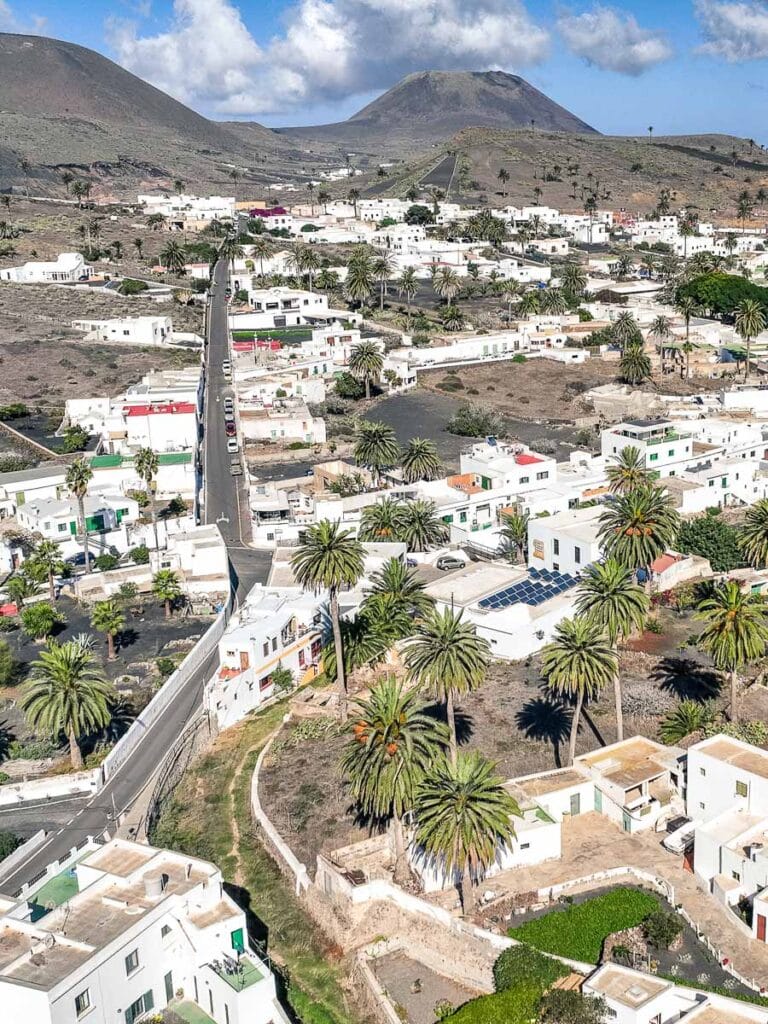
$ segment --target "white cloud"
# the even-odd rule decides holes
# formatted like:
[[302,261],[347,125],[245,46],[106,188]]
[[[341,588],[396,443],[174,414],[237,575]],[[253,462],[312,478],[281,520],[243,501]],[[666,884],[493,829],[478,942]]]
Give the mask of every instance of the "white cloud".
[[581,14],[561,13],[557,19],[557,27],[571,51],[591,64],[603,69],[636,76],[671,57],[673,50],[662,32],[642,28],[632,14],[606,6],[599,5]]
[[696,0],[695,9],[705,41],[699,50],[723,58],[730,62],[737,62],[768,57],[768,5],[758,0],[736,0],[732,2],[717,0]]
[[41,34],[48,24],[48,18],[31,13],[25,13],[24,18],[20,18],[5,0],[0,0],[0,31],[28,34]]
[[533,22],[521,0],[300,0],[286,12],[286,30],[261,48],[251,35],[230,0],[174,0],[174,16],[167,31],[155,36],[140,36],[132,23],[112,21],[108,26],[108,37],[117,59],[129,69],[184,101],[221,114],[251,114],[273,112],[308,103],[326,102],[385,87],[409,72],[426,69],[481,70],[500,66],[511,70],[540,62],[548,55],[549,33]]

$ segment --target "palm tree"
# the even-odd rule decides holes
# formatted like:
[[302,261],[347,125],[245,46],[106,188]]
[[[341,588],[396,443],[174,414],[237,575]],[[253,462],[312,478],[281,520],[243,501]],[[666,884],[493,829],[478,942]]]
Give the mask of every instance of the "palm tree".
[[650,565],[673,544],[679,528],[679,516],[670,496],[659,487],[647,486],[640,489],[617,495],[608,503],[600,517],[600,543],[605,554],[616,559],[624,567],[635,572],[639,569],[645,569],[650,586]]
[[115,658],[115,637],[125,626],[126,621],[123,609],[118,604],[115,600],[103,600],[95,603],[92,609],[91,618],[91,626],[98,631],[105,633],[107,640],[108,660],[112,662]]
[[575,298],[579,298],[583,295],[587,285],[587,274],[581,265],[575,262],[570,262],[563,269],[560,274],[560,285],[565,293]]
[[244,249],[235,235],[227,235],[223,240],[219,249],[219,257],[229,263],[230,273],[234,275],[234,265],[236,260],[244,258]]
[[401,465],[404,480],[408,483],[414,483],[421,480],[431,481],[437,479],[442,475],[443,467],[435,444],[432,440],[416,437],[412,437],[401,454]]
[[635,386],[647,380],[651,377],[652,368],[650,359],[645,352],[641,344],[630,344],[624,347],[619,364],[621,378],[629,384]]
[[656,338],[659,344],[660,360],[660,375],[663,377],[665,362],[664,357],[664,341],[669,338],[672,332],[672,322],[670,318],[662,314],[656,317],[653,321],[649,331],[650,335]]
[[65,483],[68,489],[76,499],[78,504],[78,524],[81,532],[85,562],[86,572],[91,573],[91,565],[88,547],[87,527],[85,513],[85,500],[90,482],[93,476],[93,470],[85,458],[81,457],[74,460],[67,469],[65,477]]
[[512,310],[515,302],[519,297],[521,293],[521,287],[519,283],[512,279],[507,279],[500,284],[500,293],[507,303],[507,318],[510,322],[512,318]]
[[512,818],[521,816],[520,808],[497,774],[496,765],[477,752],[469,752],[450,760],[438,758],[419,786],[416,802],[417,827],[414,841],[443,866],[449,876],[460,874],[460,891],[463,914],[470,914],[474,904],[474,885],[496,858],[498,849],[509,845],[516,836]]
[[354,711],[354,729],[341,760],[342,773],[350,780],[352,795],[364,813],[374,818],[392,818],[395,850],[395,880],[402,883],[408,874],[405,858],[405,843],[402,822],[405,813],[413,810],[417,791],[447,739],[445,727],[425,713],[425,703],[415,689],[405,693],[401,683],[392,676],[388,676],[372,688],[368,699],[359,703]]
[[609,684],[616,676],[618,669],[618,659],[598,623],[589,618],[578,616],[572,619],[565,619],[555,629],[554,639],[542,650],[541,668],[548,687],[558,695],[575,701],[569,739],[569,766],[574,763],[577,735],[584,699],[594,699],[603,687]]
[[410,552],[424,552],[446,540],[448,535],[448,528],[438,513],[437,506],[434,501],[419,499],[403,503],[400,508],[399,517],[399,530],[398,539],[404,542]]
[[152,577],[152,591],[154,595],[164,606],[166,619],[171,617],[172,605],[182,594],[181,584],[177,573],[169,569],[161,569]]
[[523,293],[517,306],[518,310],[523,317],[527,319],[529,316],[537,314],[540,310],[541,306],[538,290],[530,289]]
[[350,373],[356,378],[364,382],[366,399],[369,400],[371,396],[371,383],[379,381],[383,368],[383,357],[378,345],[374,340],[362,340],[351,348],[348,365]]
[[[689,346],[690,320],[700,312],[698,305],[691,295],[683,295],[676,301],[675,306],[676,311],[684,318],[686,332],[685,335],[685,344]],[[690,379],[690,350],[686,350],[686,379]]]
[[720,670],[728,673],[730,684],[730,718],[733,723],[738,719],[738,671],[747,664],[763,657],[768,641],[768,607],[762,594],[743,591],[736,581],[730,580],[715,587],[711,594],[698,605],[696,617],[707,623],[698,640],[701,647],[710,654],[716,667]]
[[636,321],[632,313],[628,310],[624,310],[617,316],[612,328],[613,337],[622,350],[629,344],[642,338]]
[[766,323],[765,315],[761,303],[754,299],[745,299],[735,310],[735,330],[745,340],[746,354],[745,375],[744,379],[747,380],[750,370],[750,362],[751,340],[765,329]]
[[425,592],[425,584],[417,575],[414,569],[410,568],[397,558],[391,558],[370,577],[371,588],[362,608],[373,607],[374,618],[381,618],[381,612],[385,610],[392,621],[400,621],[404,616],[407,620],[406,636],[410,629],[413,618],[423,615],[433,607],[433,601]]
[[159,256],[160,262],[169,272],[178,274],[180,276],[185,273],[186,257],[184,251],[180,244],[174,239],[170,239],[161,251]]
[[606,473],[611,493],[616,494],[626,494],[637,490],[647,485],[650,481],[650,475],[646,469],[644,456],[639,449],[632,446],[628,446],[623,448],[613,462],[607,466]]
[[132,244],[136,251],[138,258],[141,259],[142,255],[143,245],[144,243],[142,238],[137,237],[133,239]]
[[60,176],[62,182],[65,186],[66,194],[69,194],[70,190],[70,186],[74,179],[74,175],[68,171],[64,171]]
[[618,279],[623,280],[629,276],[634,268],[634,262],[632,253],[626,250],[619,253],[616,259],[616,265],[618,272]]
[[374,284],[372,261],[369,255],[361,254],[350,259],[347,268],[347,275],[344,285],[344,292],[349,301],[363,306],[370,297]]
[[411,304],[413,299],[417,293],[418,289],[414,268],[408,267],[403,270],[396,282],[398,294],[405,297],[407,309],[407,329],[410,329],[411,317]]
[[380,288],[380,310],[383,311],[384,307],[384,298],[387,291],[387,282],[391,277],[395,269],[395,264],[392,256],[387,253],[383,252],[372,261],[372,273],[375,280],[379,282]]
[[362,421],[358,427],[355,441],[354,456],[357,465],[362,465],[368,467],[374,477],[374,481],[378,485],[382,472],[397,465],[400,457],[400,449],[393,429],[385,423],[373,421]]
[[147,226],[153,231],[157,231],[166,223],[166,219],[164,215],[160,213],[153,213],[148,216],[146,222]]
[[347,689],[343,646],[340,625],[338,596],[339,590],[353,587],[362,576],[364,567],[362,544],[348,531],[342,530],[339,523],[323,520],[307,529],[305,539],[290,561],[298,583],[302,586],[315,591],[327,590],[336,659],[336,673],[339,692],[339,711],[342,722],[347,720]]
[[502,187],[502,194],[506,196],[506,185],[510,179],[509,173],[506,169],[502,167],[498,172],[497,179],[500,183]]
[[159,460],[157,454],[150,448],[144,447],[139,449],[134,457],[134,468],[137,474],[145,483],[150,500],[151,512],[155,544],[155,549],[159,551],[159,543],[157,527],[157,517],[155,503],[155,489],[153,485],[159,466]]
[[59,546],[54,540],[43,540],[37,546],[33,555],[33,560],[45,571],[48,581],[51,602],[55,602],[55,576],[63,571],[64,563]]
[[747,508],[739,539],[742,552],[751,565],[760,568],[768,567],[768,499],[760,499]]
[[257,236],[252,244],[252,253],[253,257],[259,260],[260,266],[260,277],[264,279],[264,259],[269,257],[272,252],[272,244],[265,236]]
[[88,637],[79,637],[60,645],[55,641],[50,641],[33,665],[31,679],[24,685],[19,704],[32,728],[56,738],[63,733],[69,741],[71,765],[74,770],[82,770],[83,762],[79,741],[81,736],[107,725],[110,718],[109,706],[114,692],[97,664]]
[[348,200],[352,203],[354,212],[354,218],[357,219],[357,204],[360,198],[360,191],[356,188],[351,188],[348,193]]
[[438,296],[446,302],[446,305],[451,305],[452,301],[461,289],[460,281],[455,271],[448,267],[444,267],[437,271],[433,280],[433,287]]
[[507,544],[510,551],[514,553],[514,561],[519,562],[524,562],[526,557],[529,519],[529,513],[520,510],[512,512],[506,512],[502,514],[502,522],[501,534]]
[[457,739],[454,706],[455,698],[473,691],[482,684],[490,659],[490,645],[485,639],[478,636],[475,625],[462,620],[462,613],[455,614],[451,609],[441,612],[434,608],[430,613],[415,622],[413,634],[403,644],[403,657],[411,679],[415,680],[421,689],[444,704],[450,738],[449,745],[451,760],[455,765],[457,756]]
[[702,702],[694,699],[684,699],[671,711],[666,714],[659,725],[659,736],[663,743],[670,745],[678,744],[688,736],[711,725],[715,718],[715,710],[711,701]]
[[635,581],[631,572],[610,557],[604,563],[594,562],[584,570],[577,592],[576,608],[578,613],[592,619],[606,636],[617,657],[617,669],[614,675],[614,689],[618,741],[624,739],[621,683],[618,668],[618,645],[620,640],[626,640],[632,631],[642,627],[649,604],[647,594]]
[[358,538],[364,542],[392,542],[400,539],[401,525],[400,515],[401,509],[401,503],[398,498],[384,497],[362,509]]
[[542,292],[541,299],[541,305],[542,311],[552,315],[561,315],[567,311],[568,303],[562,290],[558,288],[548,288]]
[[39,584],[28,576],[23,574],[18,574],[12,576],[7,582],[5,586],[9,598],[16,604],[20,611],[24,606],[24,601],[38,594],[40,589]]

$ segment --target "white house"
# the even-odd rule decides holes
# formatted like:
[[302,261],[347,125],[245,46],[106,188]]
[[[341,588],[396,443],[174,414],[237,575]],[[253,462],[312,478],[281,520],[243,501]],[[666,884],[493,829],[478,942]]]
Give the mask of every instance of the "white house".
[[[89,548],[95,553],[106,551],[112,546],[122,553],[130,548],[127,526],[137,521],[139,513],[137,501],[121,494],[99,494],[91,493],[84,498],[85,525],[89,540]],[[59,544],[63,556],[67,557],[78,553],[82,547],[78,534],[78,504],[75,499],[67,497],[60,499],[35,499],[17,508],[16,516],[20,526],[31,532],[40,533],[45,539],[55,541]]]
[[655,471],[662,477],[676,474],[695,459],[692,433],[688,430],[679,430],[668,420],[663,418],[626,420],[601,432],[601,454],[609,460],[617,458],[625,448],[635,448],[640,452],[646,470]]
[[310,444],[323,444],[326,439],[325,421],[320,417],[313,417],[302,399],[281,399],[276,400],[272,406],[249,406],[241,401],[239,411],[240,428],[244,438],[251,441],[284,442],[298,441]]
[[608,1009],[608,1018],[616,1024],[670,1024],[678,1021],[682,1024],[767,1024],[768,1014],[765,1008],[703,989],[678,985],[667,979],[635,970],[615,963],[606,963],[589,976],[582,986],[582,993],[604,999]]
[[235,198],[218,196],[200,197],[182,193],[173,195],[167,194],[144,194],[137,197],[138,203],[143,209],[146,215],[159,214],[166,218],[167,226],[173,230],[178,230],[203,228],[213,220],[230,220],[234,218],[236,210]]
[[576,576],[587,566],[600,557],[600,545],[598,537],[600,526],[599,522],[603,509],[599,505],[580,509],[575,508],[552,516],[530,519],[528,525],[528,565],[533,568],[569,574]]
[[272,587],[257,584],[231,619],[219,644],[219,666],[214,676],[206,685],[204,697],[205,706],[215,717],[221,729],[232,725],[275,694],[273,674],[278,667],[291,672],[295,685],[315,676],[319,667],[327,616],[327,597],[304,591],[301,587]]
[[199,428],[197,406],[190,402],[177,402],[173,403],[156,403],[129,405],[124,409],[125,445],[129,450],[135,451],[139,448],[147,447],[156,452],[169,452],[194,450],[197,444]]
[[184,531],[168,534],[164,549],[150,551],[150,563],[153,573],[163,570],[170,570],[177,573],[187,593],[227,593],[230,585],[229,565],[226,545],[218,527],[214,525],[189,526]]
[[202,1020],[205,1014],[217,1024],[287,1024],[287,1018],[277,999],[275,981],[268,965],[251,950],[245,914],[225,891],[221,873],[213,864],[185,855],[115,838],[103,846],[90,841],[75,861],[64,862],[60,874],[76,891],[51,909],[47,901],[37,908],[34,891],[28,901],[0,897],[0,1001],[4,1021],[37,1024],[75,1024],[86,1019],[94,1024],[134,1023],[155,1011],[176,1006]]
[[355,315],[329,310],[327,295],[321,293],[286,287],[262,288],[253,288],[249,280],[242,282],[235,280],[233,284],[234,288],[240,287],[248,292],[251,311],[232,314],[229,318],[229,325],[232,330],[259,330],[299,325],[316,322],[327,322],[342,316],[353,320]]
[[71,322],[72,328],[85,332],[85,341],[96,341],[156,347],[178,344],[187,344],[202,347],[203,341],[199,335],[188,332],[174,332],[172,320],[170,316],[128,316],[103,320],[75,320]]
[[56,260],[47,262],[41,261],[27,263],[21,266],[4,268],[0,269],[0,281],[25,284],[51,283],[55,284],[74,283],[87,280],[93,274],[93,268],[88,265],[80,252],[66,252],[58,255]]

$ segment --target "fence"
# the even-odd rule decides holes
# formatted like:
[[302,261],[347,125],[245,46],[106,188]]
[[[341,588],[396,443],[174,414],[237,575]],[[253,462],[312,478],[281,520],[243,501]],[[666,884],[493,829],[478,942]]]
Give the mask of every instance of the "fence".
[[126,733],[109,754],[102,764],[102,779],[104,783],[115,774],[133,752],[152,726],[198,671],[215,648],[225,629],[231,612],[232,600],[231,594],[225,607],[211,626],[130,727]]

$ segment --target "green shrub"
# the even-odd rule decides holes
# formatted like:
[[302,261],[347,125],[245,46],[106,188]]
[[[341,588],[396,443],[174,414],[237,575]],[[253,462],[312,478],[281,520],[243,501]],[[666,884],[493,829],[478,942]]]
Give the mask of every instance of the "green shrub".
[[59,749],[53,741],[47,739],[43,740],[28,740],[24,741],[14,740],[9,744],[7,758],[9,760],[40,760],[54,756],[59,753]]
[[149,550],[146,544],[141,544],[133,549],[129,552],[131,560],[137,565],[149,564],[150,556]]
[[466,404],[460,407],[455,414],[448,422],[446,426],[446,431],[462,436],[479,437],[498,434],[502,432],[503,426],[502,420],[495,413],[485,410],[482,406]]
[[9,685],[14,682],[17,674],[17,667],[10,645],[4,640],[0,640],[0,687]]
[[119,286],[118,290],[121,295],[127,296],[139,294],[147,290],[149,286],[146,282],[128,278],[125,278]]
[[545,996],[541,1003],[539,1021],[543,1024],[604,1024],[607,1018],[607,1003],[602,997],[586,996],[576,991],[570,990],[554,989]]
[[667,949],[682,931],[683,925],[677,914],[659,908],[650,914],[642,923],[643,934],[652,946],[658,949]]
[[20,472],[34,465],[34,461],[21,455],[14,454],[0,455],[0,473]]
[[709,560],[715,572],[727,572],[733,569],[742,567],[746,564],[739,546],[737,529],[722,518],[719,509],[707,509],[705,514],[681,523],[675,548],[682,553],[698,555]]
[[23,403],[17,402],[4,406],[0,406],[0,419],[4,420],[8,420],[26,417],[30,414],[30,409]]
[[101,571],[109,571],[116,568],[119,564],[119,557],[116,556],[110,553],[103,553],[95,557],[94,564],[97,569]]
[[63,435],[62,450],[66,453],[72,453],[84,451],[88,443],[89,436],[86,430],[80,426],[75,425],[66,428]]
[[512,357],[511,362],[517,364],[521,364],[527,361],[525,354],[519,353]]
[[504,991],[524,981],[534,982],[540,985],[542,992],[560,978],[568,974],[568,970],[561,962],[546,956],[531,946],[521,944],[506,949],[497,959],[493,968],[494,985],[496,992]]
[[326,1006],[311,999],[300,989],[293,984],[289,984],[287,995],[290,1004],[301,1024],[338,1024],[337,1019]]
[[311,448],[311,444],[307,442],[297,440],[289,443],[287,446],[287,450],[302,450]]
[[479,997],[466,1003],[446,1020],[454,1024],[528,1024],[536,1018],[542,995],[542,988],[533,982],[525,982],[501,992]]
[[176,664],[172,658],[165,656],[157,657],[155,664],[160,675],[164,678],[168,678],[176,669]]
[[342,398],[356,400],[362,398],[365,393],[365,389],[362,383],[348,372],[343,372],[336,377],[334,388],[337,395]]
[[0,832],[0,861],[8,856],[22,844],[22,839],[13,833],[4,831]]
[[11,777],[7,772],[0,771],[0,785],[5,784],[10,781]]
[[528,943],[542,950],[588,963],[597,963],[605,938],[614,932],[638,925],[659,906],[657,899],[645,891],[626,888],[619,888],[564,910],[555,910],[537,919],[530,921],[510,930],[508,934],[514,939]]
[[20,616],[24,631],[35,640],[42,640],[49,636],[57,624],[64,622],[64,617],[57,612],[49,602],[40,602],[23,608]]
[[657,635],[662,635],[664,631],[663,626],[656,617],[651,616],[646,619],[645,626],[645,631]]

